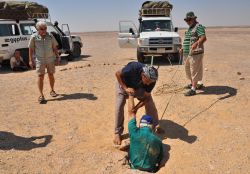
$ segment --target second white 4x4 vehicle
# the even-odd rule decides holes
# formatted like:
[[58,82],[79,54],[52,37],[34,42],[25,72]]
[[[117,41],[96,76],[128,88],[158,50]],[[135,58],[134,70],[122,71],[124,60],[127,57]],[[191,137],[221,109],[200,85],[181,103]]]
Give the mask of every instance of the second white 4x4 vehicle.
[[[26,16],[19,19],[19,16],[15,15],[10,15],[6,12],[2,14],[0,9],[0,62],[9,60],[13,55],[16,50],[20,50],[23,58],[28,64],[28,46],[29,40],[31,35],[36,32],[35,25],[37,21],[34,17],[44,18],[39,20],[44,20],[47,24],[47,32],[51,33],[54,36],[58,43],[58,49],[60,54],[68,54],[68,59],[71,60],[81,55],[81,49],[83,45],[80,37],[75,35],[71,35],[71,33],[68,24],[62,24],[60,29],[58,25],[58,21],[53,24],[48,20],[48,13],[43,13],[45,14],[40,13],[38,14],[32,13],[33,16],[31,16],[25,20]],[[8,8],[8,11],[12,11],[12,12],[17,14],[21,11],[19,9],[11,10],[11,8]],[[23,5],[21,1],[18,5]],[[11,17],[13,19],[7,19]],[[38,4],[34,3],[36,6]],[[1,15],[3,19],[1,19]],[[22,2],[25,3],[27,2]]]
[[181,46],[181,39],[178,33],[177,34],[178,28],[174,28],[171,16],[172,5],[167,1],[161,1],[155,2],[151,1],[147,1],[142,4],[142,8],[139,12],[139,29],[138,31],[135,25],[132,21],[121,21],[120,23],[119,44],[121,48],[132,48],[137,47],[137,60],[140,62],[144,62],[145,58],[148,56],[156,55],[160,55],[171,60],[179,60],[180,58],[179,54],[179,50]]

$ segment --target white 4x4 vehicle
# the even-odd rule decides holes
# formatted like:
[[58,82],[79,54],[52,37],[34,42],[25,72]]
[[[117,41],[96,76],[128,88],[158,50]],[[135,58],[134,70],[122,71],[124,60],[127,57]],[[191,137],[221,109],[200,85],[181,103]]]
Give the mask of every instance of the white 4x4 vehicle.
[[[170,14],[172,7],[166,7],[169,3],[166,1],[154,2],[146,1],[142,6],[139,17],[139,32],[135,25],[132,21],[121,21],[120,24],[119,40],[119,44],[121,48],[137,48],[137,58],[139,62],[144,62],[146,56],[160,55],[169,59],[170,60],[179,60],[180,58],[179,54],[179,50],[181,46],[181,39],[178,33],[177,34],[178,28],[173,27],[172,19]],[[159,4],[164,4],[165,2],[165,7],[154,8]],[[150,2],[154,6],[149,7]]]
[[[28,43],[31,35],[36,31],[35,24],[35,20],[30,19],[28,20],[8,20],[0,19],[0,64],[2,61],[9,60],[13,55],[16,50],[20,50],[22,56],[27,63],[28,61]],[[62,24],[62,28],[60,30],[56,21],[54,25],[50,22],[46,22],[47,24],[47,32],[51,33],[56,39],[58,43],[58,49],[61,54],[69,54],[68,59],[70,60],[81,55],[81,49],[83,45],[80,37],[75,35],[71,35],[68,24]]]

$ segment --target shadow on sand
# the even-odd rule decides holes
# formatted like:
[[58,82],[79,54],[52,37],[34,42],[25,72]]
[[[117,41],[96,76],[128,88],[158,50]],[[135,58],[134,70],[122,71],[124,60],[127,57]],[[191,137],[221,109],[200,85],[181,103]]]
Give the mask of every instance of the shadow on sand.
[[46,100],[49,101],[58,101],[69,100],[84,99],[92,100],[96,100],[98,99],[94,94],[86,93],[77,93],[73,94],[58,94],[58,97],[56,98]]
[[203,87],[205,88],[201,90],[203,91],[198,94],[205,95],[221,95],[226,94],[228,95],[219,98],[219,100],[221,100],[237,95],[237,89],[232,87],[226,86],[205,86],[207,87]]
[[[18,136],[13,133],[0,131],[0,150],[13,150],[11,149],[18,150],[25,150],[27,151],[36,148],[46,147],[51,141],[52,137],[52,135],[38,136],[27,138]],[[34,142],[36,141],[39,141],[39,143]]]
[[161,120],[159,121],[162,129],[164,129],[165,132],[166,133],[162,134],[157,135],[163,139],[168,139],[166,138],[175,139],[179,139],[186,142],[191,144],[195,142],[197,140],[197,136],[192,135],[188,135],[188,130],[184,127],[172,121],[168,120]]

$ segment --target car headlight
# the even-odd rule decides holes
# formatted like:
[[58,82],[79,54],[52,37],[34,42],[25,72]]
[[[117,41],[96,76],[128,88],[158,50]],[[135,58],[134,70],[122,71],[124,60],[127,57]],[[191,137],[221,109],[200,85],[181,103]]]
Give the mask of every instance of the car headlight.
[[173,44],[181,44],[181,38],[179,37],[174,37],[173,40]]
[[138,40],[138,44],[139,46],[148,45],[148,39],[146,38],[141,38],[139,39]]

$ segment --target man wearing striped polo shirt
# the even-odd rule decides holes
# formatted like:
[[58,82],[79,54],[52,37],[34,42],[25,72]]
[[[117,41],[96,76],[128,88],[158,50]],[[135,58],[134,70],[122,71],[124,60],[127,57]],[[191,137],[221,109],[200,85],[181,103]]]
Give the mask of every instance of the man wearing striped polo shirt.
[[198,23],[196,19],[197,18],[194,13],[195,12],[187,12],[185,20],[189,27],[187,31],[186,30],[184,40],[183,42],[182,49],[180,49],[180,53],[184,54],[183,55],[185,67],[186,75],[189,80],[191,80],[191,83],[184,88],[189,90],[183,95],[188,96],[192,96],[196,94],[196,89],[201,89],[203,86],[202,82],[203,72],[203,66],[204,44],[205,40],[206,42],[205,27]]

